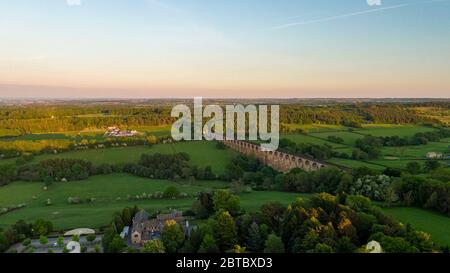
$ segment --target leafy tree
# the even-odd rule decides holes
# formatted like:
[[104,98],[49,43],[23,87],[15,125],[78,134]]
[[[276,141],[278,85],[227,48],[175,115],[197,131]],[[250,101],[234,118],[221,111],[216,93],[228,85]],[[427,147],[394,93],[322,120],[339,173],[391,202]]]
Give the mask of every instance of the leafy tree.
[[424,167],[426,172],[431,172],[439,168],[440,166],[440,165],[439,161],[435,160],[428,160],[426,161],[425,162],[425,167]]
[[434,170],[433,170],[430,175],[431,178],[444,182],[450,181],[450,169],[448,168],[438,168]]
[[315,253],[333,253],[333,248],[326,244],[322,243],[318,243],[315,247],[313,251]]
[[101,252],[101,248],[99,244],[96,244],[94,248],[94,252],[96,253],[100,253]]
[[161,240],[155,239],[157,240],[153,240],[146,242],[141,250],[142,253],[165,253],[166,251],[164,244]]
[[206,234],[204,237],[202,242],[199,248],[198,253],[219,253],[220,251],[215,240],[213,236],[209,234]]
[[57,245],[60,246],[64,245],[64,237],[61,236],[57,238]]
[[247,251],[245,247],[241,247],[240,245],[235,245],[231,251],[229,252],[234,253],[247,253]]
[[157,137],[153,135],[149,135],[148,137],[147,135],[146,141],[148,145],[153,145],[158,143],[158,139]]
[[17,168],[15,165],[11,164],[7,164],[3,165],[0,165],[0,186],[6,185],[17,179],[18,171],[17,173]]
[[274,234],[270,234],[265,242],[264,253],[283,253],[285,252],[284,245],[280,237],[279,237]]
[[200,229],[199,228],[195,228],[191,231],[189,239],[190,245],[192,249],[192,252],[196,253],[198,251],[203,240],[203,235]]
[[339,253],[353,253],[356,249],[357,248],[353,243],[349,237],[344,236],[344,237],[339,238],[336,243],[336,251]]
[[269,228],[277,232],[279,231],[279,228],[282,220],[282,216],[285,210],[285,206],[282,204],[278,202],[270,202],[265,204],[261,207],[261,210],[262,216],[264,223],[266,223],[269,227]]
[[38,219],[32,224],[33,232],[37,235],[46,235],[50,233],[53,229],[53,224],[49,221],[43,220],[45,219]]
[[379,242],[382,247],[383,250],[388,253],[416,253],[420,251],[415,247],[416,246],[411,245],[408,241],[401,237],[395,237],[387,236],[380,232],[378,232],[371,236],[370,241],[374,240],[378,242]]
[[237,215],[240,210],[240,202],[239,197],[230,193],[229,191],[225,190],[218,190],[214,192],[213,198],[214,210],[217,212],[221,210],[224,210],[228,212],[233,216]]
[[113,238],[109,246],[108,251],[112,253],[121,253],[126,247],[126,245],[121,237],[117,234],[113,237]]
[[215,217],[210,219],[208,223],[212,228],[215,239],[220,249],[224,251],[232,248],[237,242],[237,232],[234,220],[228,211],[221,210],[216,213]]
[[171,199],[177,198],[180,194],[180,191],[174,186],[170,186],[168,187],[167,187],[163,194],[164,198]]
[[124,208],[122,212],[122,218],[124,225],[129,226],[132,224],[132,217],[130,208],[126,207],[128,208]]
[[213,197],[211,193],[201,192],[200,192],[197,198],[197,200],[193,202],[192,209],[198,218],[203,219],[207,219],[210,215],[214,213],[214,208]]
[[80,240],[80,239],[79,235],[72,235],[71,240],[75,242],[79,242]]
[[260,231],[259,227],[257,223],[253,222],[250,226],[248,232],[248,237],[247,244],[250,250],[255,251],[253,252],[258,252],[262,250],[264,242],[262,237]]
[[183,244],[185,239],[185,235],[183,231],[182,227],[173,220],[170,220],[165,223],[162,233],[161,238],[167,252],[170,253],[175,253],[181,248]]
[[411,161],[410,163],[409,161],[406,167],[406,170],[411,174],[419,174],[421,172],[421,168],[420,164],[416,161]]

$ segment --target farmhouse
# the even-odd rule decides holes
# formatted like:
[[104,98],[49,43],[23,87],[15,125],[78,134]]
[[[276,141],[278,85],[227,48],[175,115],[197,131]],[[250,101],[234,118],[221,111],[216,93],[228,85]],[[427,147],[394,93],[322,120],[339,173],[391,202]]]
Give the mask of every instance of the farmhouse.
[[428,152],[426,155],[427,158],[430,159],[439,159],[443,157],[442,153],[432,152]]
[[138,135],[138,131],[134,130],[129,130],[123,131],[118,128],[119,127],[111,126],[113,127],[108,127],[108,129],[105,133],[105,136],[108,137],[130,137]]
[[132,244],[141,245],[148,241],[158,238],[160,236],[166,222],[170,220],[173,220],[182,226],[186,234],[188,233],[189,229],[189,223],[184,218],[182,212],[177,211],[167,214],[160,214],[154,219],[149,219],[149,214],[143,210],[139,211],[141,212],[136,213],[132,221],[132,225],[131,240]]

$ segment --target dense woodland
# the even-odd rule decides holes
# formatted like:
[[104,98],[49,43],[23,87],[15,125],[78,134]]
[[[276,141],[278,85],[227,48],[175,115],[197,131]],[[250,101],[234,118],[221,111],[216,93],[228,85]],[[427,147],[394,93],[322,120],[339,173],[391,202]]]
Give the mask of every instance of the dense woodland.
[[[113,125],[125,127],[167,125],[172,124],[175,119],[170,117],[171,106],[145,105],[140,106],[132,105],[81,105],[56,105],[8,106],[0,107],[0,128],[2,128],[4,136],[13,135],[54,132],[79,131],[88,128],[104,128]],[[442,124],[440,120],[415,110],[419,105],[362,103],[364,104],[326,105],[312,106],[284,104],[280,108],[280,122],[286,124],[309,124],[314,123],[344,125],[351,127],[358,127],[362,123],[375,123],[408,124],[419,123]],[[450,103],[435,103],[435,106],[448,111]]]
[[102,242],[105,252],[113,253],[122,252],[165,253],[286,253],[339,253],[366,252],[365,245],[373,239],[383,244],[383,252],[392,253],[413,253],[442,251],[426,233],[416,231],[410,225],[405,226],[391,218],[386,216],[365,197],[353,196],[338,197],[324,193],[315,195],[308,201],[300,199],[287,206],[277,203],[266,203],[258,212],[250,213],[241,210],[239,197],[224,190],[219,190],[212,193],[201,192],[193,205],[194,216],[205,219],[187,238],[179,224],[174,221],[166,222],[160,238],[147,243],[139,250],[128,248],[117,233],[126,225],[131,225],[131,215],[137,212],[138,208],[127,208],[115,214],[110,226],[106,230]]

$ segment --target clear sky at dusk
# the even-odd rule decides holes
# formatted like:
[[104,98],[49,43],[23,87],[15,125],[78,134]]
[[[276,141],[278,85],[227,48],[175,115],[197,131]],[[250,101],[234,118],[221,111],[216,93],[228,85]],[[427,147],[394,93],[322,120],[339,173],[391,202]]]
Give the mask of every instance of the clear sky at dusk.
[[181,97],[300,97],[450,97],[450,0],[381,0],[381,5],[369,5],[365,0],[40,0],[0,0],[0,97],[136,98]]

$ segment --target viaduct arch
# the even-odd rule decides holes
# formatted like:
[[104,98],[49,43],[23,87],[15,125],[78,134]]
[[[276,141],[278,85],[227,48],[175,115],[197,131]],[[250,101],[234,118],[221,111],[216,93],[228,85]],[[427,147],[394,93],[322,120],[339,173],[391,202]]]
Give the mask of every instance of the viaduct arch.
[[315,171],[329,166],[321,162],[304,157],[287,154],[282,152],[274,151],[262,151],[260,145],[256,145],[251,143],[235,140],[224,140],[223,142],[226,146],[243,154],[250,156],[250,155],[254,156],[260,160],[265,164],[271,167],[275,170],[282,172],[287,172],[294,168],[298,168],[302,169],[306,171]]

